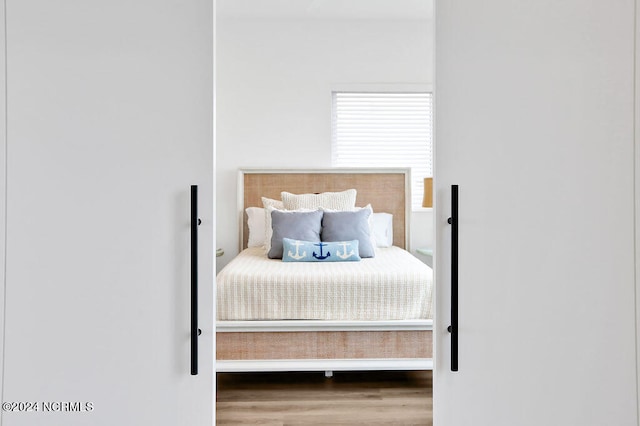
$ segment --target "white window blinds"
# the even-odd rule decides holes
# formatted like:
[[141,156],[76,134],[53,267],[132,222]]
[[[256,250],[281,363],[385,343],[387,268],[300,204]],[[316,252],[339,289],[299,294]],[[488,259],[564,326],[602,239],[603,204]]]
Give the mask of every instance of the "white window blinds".
[[381,93],[333,92],[332,125],[332,164],[336,167],[411,167],[412,205],[414,209],[421,207],[422,203],[424,177],[432,176],[432,93]]

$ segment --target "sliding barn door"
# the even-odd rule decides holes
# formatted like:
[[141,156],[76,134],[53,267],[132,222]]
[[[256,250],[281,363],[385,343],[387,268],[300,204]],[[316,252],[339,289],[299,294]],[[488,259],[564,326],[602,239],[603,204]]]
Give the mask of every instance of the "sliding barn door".
[[[434,402],[435,426],[637,425],[634,266],[634,0],[594,1],[436,0],[437,49],[436,72],[437,302]],[[446,222],[452,214],[452,185],[458,185],[458,214],[452,225]],[[452,314],[451,279],[457,280],[457,319]],[[452,228],[457,228],[457,255],[452,253]]]
[[[7,156],[7,212],[3,407],[2,426],[35,425],[180,425],[211,426],[213,413],[213,263],[212,20],[212,1],[194,0],[6,0]],[[192,376],[191,319],[191,267],[199,269],[199,373]],[[191,265],[190,185],[198,185],[199,266]]]

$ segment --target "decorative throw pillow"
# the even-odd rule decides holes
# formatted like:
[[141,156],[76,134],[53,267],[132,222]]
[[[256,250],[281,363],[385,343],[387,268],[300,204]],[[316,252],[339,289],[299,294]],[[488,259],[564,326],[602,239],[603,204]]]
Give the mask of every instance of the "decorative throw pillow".
[[321,209],[326,212],[349,211],[356,211],[364,209],[368,209],[371,213],[368,219],[369,230],[370,228],[371,243],[373,247],[378,247],[377,242],[376,244],[375,236],[373,228],[373,219],[374,213],[371,204],[368,204],[364,207],[356,207],[352,209],[345,210],[325,209]]
[[370,226],[368,220],[373,210],[366,208],[353,211],[325,211],[322,220],[322,231],[321,238],[323,242],[327,242],[359,240],[359,253],[362,258],[375,257],[375,249],[372,243]]
[[321,208],[325,209],[344,210],[352,209],[355,207],[357,191],[354,189],[350,189],[340,192],[326,192],[318,194],[294,194],[287,192],[282,192],[281,195],[285,209],[290,210],[303,209],[301,208],[312,209],[317,209]]
[[286,262],[330,262],[357,261],[361,260],[358,248],[359,244],[358,240],[335,242],[315,242],[295,240],[296,239],[283,238],[283,253],[282,260]]
[[283,239],[287,238],[315,242],[320,242],[321,223],[323,215],[322,210],[308,211],[284,211],[271,208],[272,226],[272,232],[271,245],[268,254],[268,258],[282,258],[283,252]]
[[247,247],[263,247],[265,243],[266,230],[265,229],[265,209],[258,207],[249,207],[245,209],[248,218],[247,222],[248,228],[248,240]]
[[265,209],[269,207],[273,207],[280,210],[285,210],[284,205],[282,201],[280,200],[272,199],[265,197],[261,197],[262,202]]

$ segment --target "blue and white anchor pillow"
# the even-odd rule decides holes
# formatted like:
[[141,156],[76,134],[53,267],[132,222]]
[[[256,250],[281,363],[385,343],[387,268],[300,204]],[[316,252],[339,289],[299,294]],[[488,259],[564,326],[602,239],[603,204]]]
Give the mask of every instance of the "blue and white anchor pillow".
[[359,244],[359,240],[334,242],[315,242],[295,240],[296,239],[283,238],[283,255],[282,260],[286,262],[330,262],[357,261],[361,260],[358,248]]

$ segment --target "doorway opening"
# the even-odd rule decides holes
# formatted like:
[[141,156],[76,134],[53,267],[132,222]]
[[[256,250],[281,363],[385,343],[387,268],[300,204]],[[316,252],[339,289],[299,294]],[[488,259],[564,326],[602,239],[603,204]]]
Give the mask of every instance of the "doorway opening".
[[[264,225],[265,212],[249,212],[247,205],[246,176],[259,171],[325,171],[335,168],[335,117],[332,108],[336,93],[430,94],[433,88],[434,54],[433,0],[372,2],[365,0],[346,3],[332,0],[244,0],[217,0],[216,44],[217,236],[217,246],[225,253],[217,258],[217,273],[221,272],[252,244],[252,216]],[[230,419],[236,422],[245,414],[247,421],[283,415],[298,421],[303,412],[309,414],[309,424],[335,416],[345,418],[338,407],[360,414],[361,424],[372,424],[364,413],[380,416],[380,410],[393,418],[412,418],[411,424],[432,424],[432,362],[425,362],[426,354],[410,355],[410,360],[389,361],[376,368],[370,357],[365,361],[348,358],[352,363],[345,367],[313,369],[306,360],[286,366],[278,364],[270,370],[261,363],[259,367],[236,363],[232,369],[224,358],[218,363],[217,420]],[[423,175],[406,186],[419,189],[404,194],[404,211],[393,215],[393,225],[404,223],[394,234],[407,234],[401,245],[415,261],[430,271],[433,266],[433,208],[424,206]],[[427,319],[433,325],[431,301],[427,315],[406,317],[415,322],[397,331],[384,322],[370,333],[398,332],[414,333],[421,340]],[[266,344],[257,329],[232,330],[222,323],[227,319],[218,322],[219,351],[224,340],[238,333],[251,340],[253,347]],[[378,134],[395,130],[406,117],[381,117],[372,125]],[[311,322],[294,331],[279,322],[271,333],[331,333]],[[365,169],[387,167],[411,169],[409,164],[376,164],[363,164]],[[396,146],[388,146],[388,158],[402,152],[399,137]],[[384,347],[386,343],[364,340],[359,344],[363,351],[372,345]],[[255,397],[253,406],[266,411],[249,413],[245,405]],[[377,204],[374,213],[386,213],[385,204]],[[433,275],[431,271],[431,287],[428,299],[433,301]],[[399,112],[410,114],[401,99]],[[265,234],[262,243],[253,241],[257,246],[271,242]],[[383,403],[388,409],[366,410]],[[391,123],[388,129],[379,129],[382,122]],[[350,322],[342,331],[354,331]],[[256,191],[267,191],[261,182]],[[357,188],[359,197],[367,190]]]

